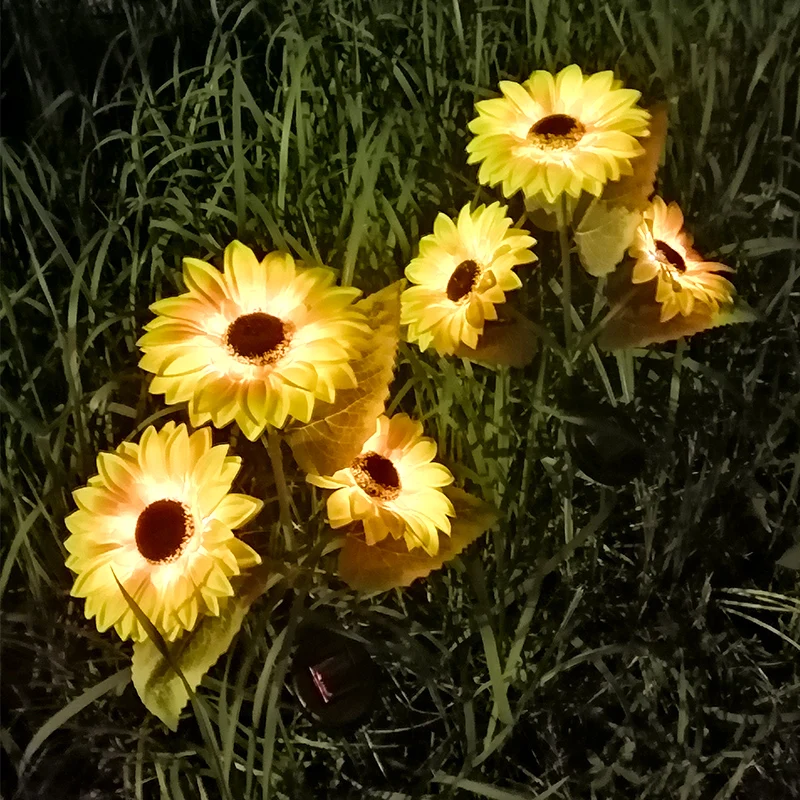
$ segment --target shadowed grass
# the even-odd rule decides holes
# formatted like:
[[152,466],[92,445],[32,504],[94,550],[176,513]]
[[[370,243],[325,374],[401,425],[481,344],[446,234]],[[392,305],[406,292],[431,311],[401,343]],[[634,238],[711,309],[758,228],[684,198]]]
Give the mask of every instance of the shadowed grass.
[[[0,409],[4,412],[2,491],[3,703],[3,797],[80,797],[93,788],[112,797],[218,798],[221,782],[236,798],[705,798],[798,797],[797,572],[776,565],[800,525],[798,233],[798,10],[795,4],[673,0],[586,2],[523,0],[509,4],[323,0],[317,3],[106,4],[93,10],[76,2],[10,5],[4,93],[24,87],[25,113],[12,119],[3,107]],[[580,397],[625,409],[652,451],[647,472],[621,490],[605,490],[582,477],[564,449],[569,384],[563,376],[561,281],[557,238],[543,231],[515,302],[555,337],[527,369],[498,372],[402,346],[391,405],[421,418],[459,482],[499,506],[502,518],[494,530],[443,571],[403,592],[358,598],[335,577],[335,557],[311,558],[324,532],[322,500],[283,453],[288,505],[264,449],[227,430],[213,433],[245,458],[237,488],[267,500],[251,542],[287,532],[283,577],[252,610],[233,646],[198,688],[211,734],[187,712],[175,736],[146,714],[133,691],[111,692],[129,662],[130,647],[96,631],[69,592],[63,543],[71,490],[87,480],[97,451],[135,437],[151,422],[185,417],[148,394],[135,345],[153,300],[181,289],[180,262],[185,254],[216,261],[234,236],[259,250],[287,249],[307,263],[324,263],[367,292],[398,279],[439,211],[453,214],[467,201],[496,199],[466,164],[467,125],[477,99],[492,96],[499,81],[576,62],[586,70],[612,69],[649,102],[667,99],[671,124],[659,191],[680,203],[703,251],[737,267],[736,288],[762,315],[757,324],[717,329],[681,342],[609,356],[591,347],[577,366]],[[383,675],[380,704],[358,731],[322,731],[303,715],[286,680],[296,628],[312,621],[334,622],[368,643]],[[596,319],[595,281],[573,269],[570,320],[578,338]],[[517,197],[508,203],[516,220],[524,211]]]

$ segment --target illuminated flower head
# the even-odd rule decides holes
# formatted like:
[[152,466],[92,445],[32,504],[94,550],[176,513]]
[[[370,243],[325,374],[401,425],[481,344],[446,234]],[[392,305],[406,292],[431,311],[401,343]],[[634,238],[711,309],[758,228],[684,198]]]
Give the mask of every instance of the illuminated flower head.
[[722,264],[705,261],[692,247],[692,238],[683,228],[683,214],[676,203],[667,204],[657,195],[644,213],[629,252],[636,260],[632,275],[633,282],[638,284],[657,279],[656,301],[661,304],[660,318],[662,322],[670,320],[679,313],[687,317],[700,306],[715,313],[721,306],[734,301],[734,286],[717,272],[734,270]]
[[530,199],[538,196],[551,204],[565,192],[577,198],[584,190],[598,197],[605,183],[632,172],[630,160],[645,152],[636,137],[648,136],[649,112],[636,106],[640,95],[638,91],[623,88],[609,70],[584,77],[578,65],[570,65],[554,76],[547,71],[536,71],[522,84],[501,80],[499,87],[504,97],[477,102],[478,117],[469,122],[469,128],[476,136],[467,146],[470,164],[480,163],[479,181],[493,186],[501,182],[507,198],[520,190]]
[[352,305],[361,291],[352,287],[336,287],[334,273],[326,268],[299,268],[289,254],[269,253],[260,263],[251,249],[236,241],[225,249],[224,274],[200,259],[184,258],[183,275],[188,291],[180,296],[163,299],[150,306],[158,316],[146,326],[147,333],[137,342],[144,353],[139,366],[156,375],[150,386],[151,393],[164,394],[167,403],[189,402],[189,414],[194,427],[210,420],[220,428],[235,420],[249,440],[256,440],[268,424],[281,429],[289,417],[308,423],[317,400],[333,402],[337,389],[352,388],[357,382],[349,361],[358,353],[368,328],[363,314]]
[[440,354],[452,354],[461,342],[474,350],[484,329],[484,321],[497,319],[495,304],[505,303],[505,292],[519,288],[523,284],[513,270],[518,265],[533,261],[536,257],[530,249],[537,241],[523,230],[512,227],[512,221],[498,202],[487,207],[482,205],[471,212],[469,205],[464,206],[455,221],[440,212],[434,223],[434,233],[422,238],[419,245],[419,255],[406,267],[405,276],[415,285],[404,291],[401,300],[401,324],[407,325],[407,340],[417,342],[422,350],[432,345]]
[[392,417],[382,416],[378,419],[376,433],[364,443],[361,453],[350,466],[329,476],[308,475],[307,480],[312,484],[335,491],[328,497],[327,508],[330,527],[340,528],[356,521],[362,521],[367,544],[373,545],[390,534],[396,539],[403,537],[409,549],[421,547],[430,555],[436,555],[439,547],[439,531],[449,535],[451,527],[449,518],[455,515],[452,504],[440,488],[453,482],[453,476],[447,468],[433,461],[437,448],[433,440],[423,435],[422,425],[405,414],[397,414]]
[[256,516],[263,502],[247,495],[228,493],[242,461],[228,454],[228,445],[212,446],[210,428],[203,428],[189,435],[185,426],[169,422],[160,430],[146,428],[138,443],[124,442],[112,452],[98,454],[96,475],[72,494],[79,508],[64,520],[71,534],[64,545],[70,554],[65,564],[77,574],[71,595],[86,598],[85,615],[95,619],[100,632],[114,626],[121,638],[144,641],[148,636],[116,584],[121,584],[165,638],[173,641],[205,614],[219,615],[219,600],[234,594],[229,578],[260,562],[258,554],[234,535],[232,531]]

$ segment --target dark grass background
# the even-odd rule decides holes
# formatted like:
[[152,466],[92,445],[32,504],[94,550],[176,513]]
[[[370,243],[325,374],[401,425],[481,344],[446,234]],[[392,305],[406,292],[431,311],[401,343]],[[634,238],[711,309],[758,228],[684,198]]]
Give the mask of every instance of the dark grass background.
[[[2,527],[2,797],[7,798],[366,798],[727,798],[781,800],[800,796],[797,570],[775,564],[798,539],[800,458],[799,80],[798,2],[631,1],[399,2],[50,2],[3,3],[0,410],[3,414]],[[146,713],[127,680],[130,646],[97,632],[70,595],[63,545],[71,491],[92,474],[94,455],[155,422],[183,416],[147,394],[135,344],[154,298],[180,289],[179,266],[184,254],[216,259],[233,236],[261,250],[283,248],[341,270],[343,279],[370,291],[398,278],[438,212],[495,196],[477,184],[464,149],[475,100],[491,95],[500,79],[524,80],[533,68],[557,69],[575,61],[587,72],[611,68],[649,101],[669,101],[670,131],[659,190],[682,205],[701,250],[737,267],[736,286],[761,317],[757,323],[717,329],[687,341],[582,360],[577,395],[600,405],[617,404],[643,435],[650,455],[642,477],[620,490],[604,490],[573,473],[561,417],[573,398],[555,360],[543,354],[526,371],[496,372],[402,348],[392,406],[420,416],[461,483],[502,508],[500,525],[449,568],[404,592],[359,599],[337,580],[327,559],[316,565],[308,555],[322,530],[321,505],[284,454],[293,499],[294,543],[285,560],[296,565],[251,612],[234,646],[205,679],[200,693],[213,725],[211,742],[188,711],[175,735]],[[284,678],[297,625],[331,619],[368,643],[384,675],[374,715],[356,731],[322,731],[303,715]],[[544,232],[517,302],[561,337],[556,243]],[[266,532],[279,523],[272,474],[263,449],[220,431],[248,461],[238,486],[267,500],[259,525]],[[534,571],[591,521],[599,530],[542,581]],[[595,283],[575,268],[573,292],[586,325]],[[225,777],[214,777],[215,753]]]

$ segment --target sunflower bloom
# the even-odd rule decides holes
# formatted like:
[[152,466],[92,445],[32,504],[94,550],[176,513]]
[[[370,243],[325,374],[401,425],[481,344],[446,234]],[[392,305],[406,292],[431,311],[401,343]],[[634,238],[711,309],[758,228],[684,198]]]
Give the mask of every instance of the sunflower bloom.
[[422,424],[409,418],[407,414],[397,414],[392,417],[382,416],[378,419],[376,432],[364,445],[361,452],[350,466],[329,476],[309,475],[307,481],[319,487],[336,490],[327,499],[328,520],[332,528],[340,528],[356,521],[362,521],[367,545],[374,545],[391,534],[395,539],[404,538],[409,550],[420,546],[430,555],[436,555],[439,547],[439,531],[449,535],[451,528],[449,517],[455,516],[453,505],[440,488],[453,482],[453,475],[445,466],[433,462],[437,448],[433,440],[423,435]]
[[478,117],[469,122],[469,128],[476,136],[467,146],[469,164],[480,163],[479,182],[493,186],[502,183],[504,193],[508,198],[521,189],[528,198],[539,198],[551,204],[565,192],[576,199],[584,190],[598,197],[605,183],[632,172],[630,161],[645,152],[636,137],[648,136],[649,112],[636,106],[641,92],[623,88],[610,70],[585,76],[577,65],[570,65],[554,76],[546,71],[536,71],[523,84],[503,80],[498,84],[504,97],[477,102]]
[[692,247],[692,237],[683,229],[684,217],[678,205],[673,202],[668,205],[657,195],[645,211],[628,253],[636,259],[632,274],[632,282],[638,284],[657,279],[655,300],[661,304],[660,321],[665,322],[680,314],[687,316],[700,307],[711,313],[718,311],[720,304],[731,304],[734,299],[734,286],[717,272],[725,271],[732,272],[731,268],[719,263],[705,261]]
[[251,249],[236,241],[225,249],[223,274],[203,260],[184,258],[183,275],[188,291],[180,296],[163,299],[149,306],[158,316],[145,327],[148,332],[137,342],[144,353],[139,366],[155,375],[149,391],[164,395],[167,403],[189,402],[190,422],[196,427],[211,420],[216,427],[224,427],[234,419],[250,441],[258,438],[268,424],[280,429],[290,417],[305,423],[310,420],[317,400],[332,403],[337,389],[353,388],[357,382],[350,362],[358,352],[368,328],[363,314],[352,305],[361,291],[352,287],[336,287],[334,273],[326,268],[298,268],[290,255],[274,252],[259,262]]
[[242,461],[228,454],[228,445],[212,446],[210,428],[202,428],[189,436],[186,426],[169,422],[159,431],[150,425],[137,443],[124,442],[112,452],[98,454],[96,475],[72,494],[79,509],[64,520],[71,535],[64,544],[70,554],[66,566],[77,574],[71,594],[85,599],[86,618],[94,617],[101,633],[113,626],[121,638],[143,641],[148,637],[116,584],[118,580],[164,637],[170,641],[194,627],[199,615],[219,615],[219,600],[234,594],[229,578],[260,562],[258,554],[231,532],[253,518],[263,506],[261,501],[247,495],[228,493]]
[[536,257],[530,249],[537,242],[523,230],[512,227],[512,221],[498,202],[487,207],[482,205],[472,211],[466,204],[455,221],[440,212],[434,223],[434,233],[421,238],[418,255],[406,268],[405,275],[415,285],[404,291],[401,297],[401,324],[408,326],[406,339],[417,342],[422,351],[432,345],[441,354],[452,354],[461,342],[474,350],[484,330],[484,321],[498,319],[495,305],[505,302],[505,292],[519,288],[523,284],[513,270],[517,265],[532,262]]

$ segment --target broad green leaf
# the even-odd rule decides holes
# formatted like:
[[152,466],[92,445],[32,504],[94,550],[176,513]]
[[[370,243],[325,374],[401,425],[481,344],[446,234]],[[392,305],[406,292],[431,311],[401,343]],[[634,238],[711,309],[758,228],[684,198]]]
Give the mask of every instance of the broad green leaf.
[[497,518],[495,510],[481,500],[459,489],[451,488],[445,490],[456,511],[456,517],[451,520],[451,535],[440,534],[438,555],[431,557],[420,548],[409,551],[403,539],[397,540],[390,536],[374,545],[367,545],[362,532],[349,534],[339,555],[338,568],[339,577],[354,589],[365,592],[380,592],[410,585],[415,579],[425,577],[456,556],[494,524]]
[[656,176],[663,154],[667,135],[668,121],[667,105],[665,101],[650,108],[651,119],[649,127],[650,135],[641,141],[645,153],[631,161],[632,173],[606,185],[600,199],[607,201],[609,205],[620,206],[633,210],[643,210],[655,189]]
[[650,344],[670,341],[689,336],[718,326],[755,321],[758,317],[756,313],[741,297],[714,313],[702,305],[689,316],[677,315],[667,322],[660,322],[661,304],[655,301],[656,279],[639,285],[632,284],[633,259],[628,259],[608,278],[607,293],[610,304],[620,309],[605,325],[597,340],[598,346],[606,351],[646,346]]
[[538,349],[538,338],[534,324],[509,305],[497,306],[498,316],[497,321],[489,321],[485,323],[484,331],[478,342],[478,347],[473,350],[461,342],[453,355],[491,366],[500,366],[523,367],[531,362]]
[[640,214],[623,206],[612,206],[606,201],[600,200],[594,202],[583,217],[575,232],[574,236],[580,261],[588,273],[596,277],[603,276],[613,271],[622,260],[633,239],[635,231],[640,221]]
[[352,364],[358,383],[357,388],[337,391],[334,404],[320,404],[322,415],[305,426],[292,428],[287,437],[297,463],[307,472],[329,475],[350,464],[360,451],[363,444],[374,432],[377,418],[383,412],[394,370],[394,365],[399,337],[400,299],[403,281],[399,281],[359,301],[357,306],[365,312],[373,332],[365,352]]
[[[270,577],[263,566],[251,571],[240,585],[236,595],[221,603],[220,616],[203,616],[194,629],[172,644],[168,644],[171,661],[180,671],[192,692],[208,671],[227,650],[241,626],[243,620],[254,600],[269,587]],[[156,643],[149,639],[133,644],[132,677],[134,685],[145,706],[172,730],[176,731],[181,712],[190,698],[186,686],[177,673],[164,657]]]
[[716,312],[706,310],[696,311],[686,317],[680,314],[665,322],[660,321],[661,305],[653,301],[638,302],[635,294],[630,303],[608,323],[598,338],[598,345],[605,350],[612,350],[641,347],[651,344],[675,340],[681,337],[687,337],[718,326],[755,321],[758,317],[754,310],[740,298]]

